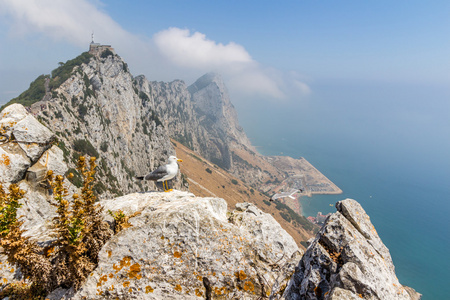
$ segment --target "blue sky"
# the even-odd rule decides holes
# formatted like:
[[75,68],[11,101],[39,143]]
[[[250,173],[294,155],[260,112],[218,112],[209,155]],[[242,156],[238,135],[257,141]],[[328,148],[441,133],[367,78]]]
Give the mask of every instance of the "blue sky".
[[314,83],[322,80],[353,82],[379,82],[434,86],[448,86],[450,82],[450,1],[183,1],[140,1],[58,0],[0,0],[0,101],[5,102],[26,89],[31,81],[41,74],[48,74],[59,62],[68,60],[87,50],[93,30],[96,42],[111,44],[126,61],[134,75],[144,74],[151,80],[163,80],[184,79],[188,85],[208,71],[215,71],[223,75],[234,101],[249,99],[263,99],[280,102],[307,98],[314,93]]

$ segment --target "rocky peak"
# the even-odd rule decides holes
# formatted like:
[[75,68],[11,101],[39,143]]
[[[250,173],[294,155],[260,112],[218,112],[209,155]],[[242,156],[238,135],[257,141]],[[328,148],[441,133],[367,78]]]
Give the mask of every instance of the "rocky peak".
[[201,77],[194,83],[188,89],[191,94],[195,109],[205,125],[210,123],[219,136],[223,135],[228,138],[232,142],[248,147],[249,149],[253,149],[246,135],[238,121],[237,113],[229,98],[228,91],[220,75],[213,73],[207,73]]
[[[75,163],[79,155],[98,156],[99,172],[100,176],[107,178],[96,186],[96,191],[104,197],[155,188],[154,183],[134,181],[134,175],[144,175],[166,162],[167,158],[174,153],[167,130],[154,109],[156,105],[144,94],[140,94],[135,85],[135,81],[122,57],[107,51],[93,57],[86,53],[62,65],[52,72],[52,76],[47,85],[46,93],[42,100],[34,103],[30,107],[30,112],[58,136],[58,144],[64,152],[65,158],[72,172],[76,174]],[[176,187],[181,188],[180,181],[176,181]]]
[[388,249],[382,242],[368,216],[359,203],[351,199],[347,199],[336,203],[337,212],[331,215],[327,220],[307,249],[294,274],[284,295],[285,300],[303,299],[420,299],[421,295],[410,288],[400,284],[395,274],[395,269]]

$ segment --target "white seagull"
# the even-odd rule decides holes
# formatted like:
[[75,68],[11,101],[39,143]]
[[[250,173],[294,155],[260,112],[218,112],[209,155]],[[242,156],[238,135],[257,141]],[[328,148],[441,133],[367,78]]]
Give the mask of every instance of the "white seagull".
[[[177,158],[176,156],[170,156],[168,159],[168,164],[159,167],[155,170],[145,176],[139,176],[135,177],[136,179],[141,180],[150,180],[160,182],[162,182],[164,191],[167,192],[172,191],[172,189],[169,189],[167,181],[173,178],[177,175],[179,167],[178,166],[177,161],[182,162],[182,160]],[[167,185],[167,190],[166,188]]]

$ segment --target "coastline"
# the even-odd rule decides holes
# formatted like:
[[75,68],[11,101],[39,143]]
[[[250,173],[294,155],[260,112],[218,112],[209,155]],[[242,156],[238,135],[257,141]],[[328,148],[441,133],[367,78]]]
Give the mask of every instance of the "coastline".
[[[314,195],[336,195],[344,193],[340,188],[303,157],[297,159],[287,156],[272,156],[271,159],[274,166],[285,173],[286,177],[278,184],[271,187],[271,191],[275,193],[273,196],[281,202],[287,205],[297,213],[303,216],[303,211],[301,203],[301,197],[311,197]],[[295,192],[295,190],[302,190],[302,192]]]

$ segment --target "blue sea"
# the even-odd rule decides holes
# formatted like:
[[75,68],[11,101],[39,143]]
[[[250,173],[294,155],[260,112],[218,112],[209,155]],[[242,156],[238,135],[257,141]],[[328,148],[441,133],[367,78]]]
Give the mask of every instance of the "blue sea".
[[356,82],[350,83],[323,80],[312,85],[312,94],[294,101],[267,102],[247,100],[236,104],[240,122],[252,142],[263,155],[287,155],[295,158],[304,157],[345,192],[340,195],[319,195],[301,198],[304,216],[315,216],[320,210],[323,214],[336,211],[330,204],[346,198],[356,199],[367,212],[379,235],[390,251],[400,282],[423,294],[423,299],[449,299],[450,291],[450,218],[450,87],[438,86]]

